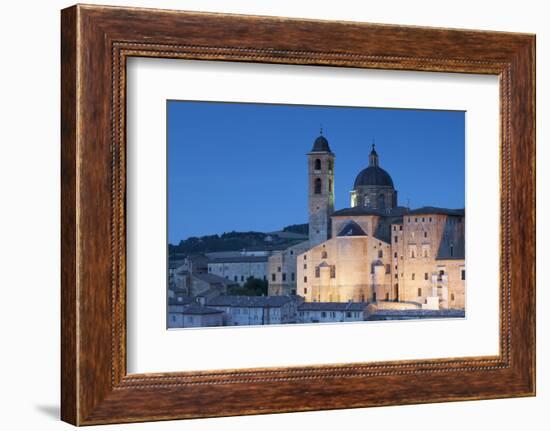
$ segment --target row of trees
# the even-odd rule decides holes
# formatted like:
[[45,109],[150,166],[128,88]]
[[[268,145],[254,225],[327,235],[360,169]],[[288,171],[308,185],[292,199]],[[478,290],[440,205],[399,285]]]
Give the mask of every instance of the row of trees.
[[[209,235],[198,237],[190,237],[185,240],[180,241],[177,245],[173,244],[169,244],[169,255],[184,255],[223,251],[231,251],[247,249],[259,249],[270,246],[284,244],[290,241],[276,236],[270,242],[266,242],[267,233],[251,231],[245,232],[238,232],[234,231],[224,233],[220,235]],[[307,235],[308,231],[308,224],[296,224],[287,226],[282,230],[286,232],[292,232]]]

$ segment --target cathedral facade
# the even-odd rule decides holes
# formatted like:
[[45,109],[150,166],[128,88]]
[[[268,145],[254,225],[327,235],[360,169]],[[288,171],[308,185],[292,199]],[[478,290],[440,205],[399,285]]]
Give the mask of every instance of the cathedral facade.
[[367,167],[357,174],[350,196],[350,207],[334,211],[335,154],[331,150],[327,139],[321,135],[314,142],[312,149],[307,155],[308,179],[309,240],[269,257],[269,295],[298,294],[308,302],[370,302],[392,308],[465,309],[465,210],[430,207],[412,209],[398,205],[397,192],[390,174],[381,168],[379,157],[373,144]]

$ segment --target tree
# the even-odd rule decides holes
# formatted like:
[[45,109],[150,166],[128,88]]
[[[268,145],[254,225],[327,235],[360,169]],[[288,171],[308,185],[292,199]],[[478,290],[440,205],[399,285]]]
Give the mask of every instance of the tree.
[[258,296],[267,295],[268,291],[268,281],[252,277],[249,277],[243,286],[234,286],[230,287],[228,293],[232,295],[243,296]]

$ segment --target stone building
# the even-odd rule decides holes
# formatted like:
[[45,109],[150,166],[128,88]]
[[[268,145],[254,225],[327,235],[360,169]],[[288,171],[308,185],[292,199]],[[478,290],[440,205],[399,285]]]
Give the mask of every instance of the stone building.
[[305,302],[298,307],[298,323],[326,323],[330,322],[335,323],[340,322],[361,321],[365,320],[366,316],[367,303],[363,302],[349,302],[345,303],[339,302]]
[[296,323],[297,307],[302,301],[299,297],[295,296],[219,296],[207,300],[207,306],[224,312],[224,326],[259,325]]
[[250,277],[263,280],[267,280],[268,261],[268,255],[241,255],[239,256],[223,257],[211,258],[208,262],[208,273],[224,278],[232,282],[237,283],[242,286],[246,281]]
[[284,250],[278,251],[268,258],[268,278],[269,282],[268,289],[268,295],[296,295],[297,291],[296,257],[309,248],[309,241],[304,241]]
[[296,293],[304,298],[306,302],[400,302],[411,308],[432,309],[465,309],[465,210],[430,207],[412,209],[398,205],[398,194],[390,174],[381,167],[379,156],[373,143],[367,167],[357,174],[350,196],[350,207],[334,211],[334,165],[335,155],[331,150],[327,139],[321,135],[315,141],[311,152],[307,153],[309,228],[309,240],[293,250],[287,249],[278,256],[269,257],[269,295],[294,293],[292,283],[283,284],[283,278],[292,280],[295,268]]
[[223,325],[223,321],[224,311],[198,304],[190,304],[182,309],[181,314],[181,320],[182,324],[180,327],[188,328],[191,327],[214,327]]

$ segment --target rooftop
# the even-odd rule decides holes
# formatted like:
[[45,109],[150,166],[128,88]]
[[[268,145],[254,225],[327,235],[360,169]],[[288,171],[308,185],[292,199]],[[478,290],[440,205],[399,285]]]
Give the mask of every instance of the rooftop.
[[190,305],[186,307],[182,310],[182,314],[201,315],[218,314],[223,313],[223,310],[219,310],[214,308],[207,307],[199,305]]
[[311,152],[329,152],[330,154],[331,150],[328,141],[322,134],[322,129],[320,133],[320,137],[319,135],[314,142]]
[[408,212],[409,212],[409,209],[405,207],[394,207],[396,208],[382,210],[370,208],[363,206],[358,206],[350,208],[346,208],[336,211],[330,215],[331,217],[346,216],[372,215],[375,216],[402,216]]
[[192,275],[194,276],[192,277],[198,278],[198,279],[211,284],[219,283],[222,284],[230,284],[229,282],[226,278],[218,276],[214,274],[206,273],[197,273]]
[[295,299],[290,296],[236,296],[224,295],[212,298],[207,301],[207,305],[212,306],[249,307],[279,307]]
[[182,266],[186,262],[182,259],[183,260],[171,260],[171,258],[168,262],[168,268],[171,269],[176,269]]
[[352,220],[347,223],[346,224],[343,229],[339,232],[337,236],[341,237],[344,236],[366,236],[366,234],[362,228],[355,222]]
[[185,305],[190,304],[195,302],[195,298],[184,296],[177,296],[179,297],[169,298],[168,303],[170,305]]
[[358,207],[346,208],[336,211],[330,215],[332,217],[345,216],[354,216],[367,215],[387,217],[401,217],[407,215],[441,215],[464,216],[465,212],[464,208],[460,209],[453,209],[427,206],[415,209],[411,209],[399,206],[391,209],[382,210],[369,208],[364,206],[356,206]]
[[435,214],[440,215],[465,216],[465,208],[459,209],[454,209],[435,207],[427,206],[416,209],[410,210],[408,214],[415,215],[426,215]]
[[253,262],[268,262],[268,256],[244,256],[237,256],[217,257],[209,259],[208,263],[232,263]]

